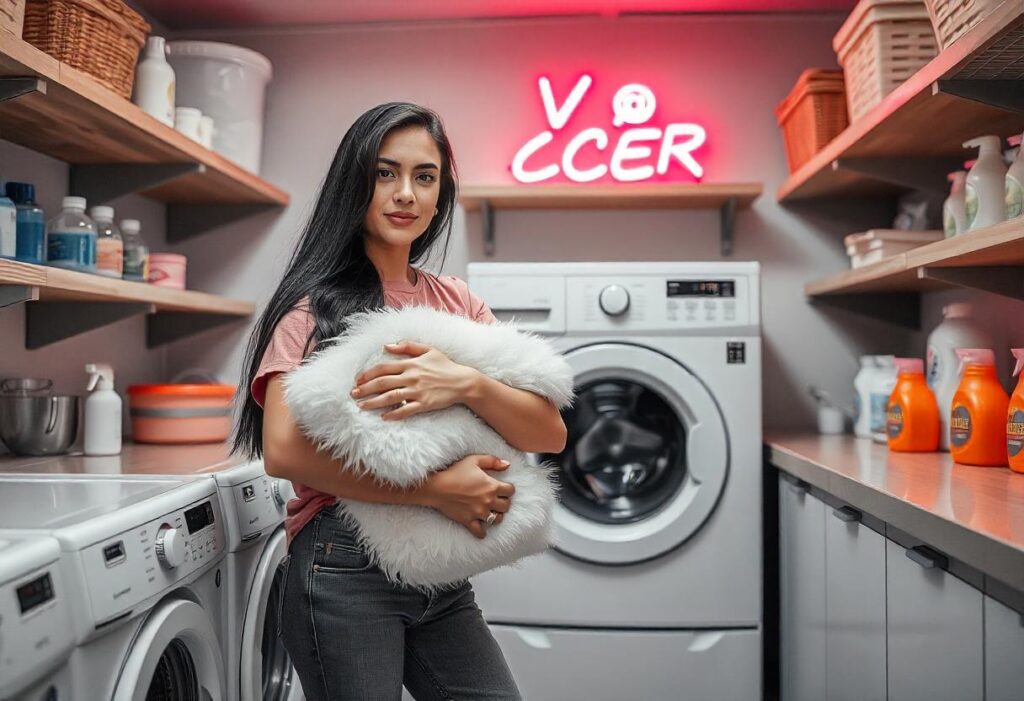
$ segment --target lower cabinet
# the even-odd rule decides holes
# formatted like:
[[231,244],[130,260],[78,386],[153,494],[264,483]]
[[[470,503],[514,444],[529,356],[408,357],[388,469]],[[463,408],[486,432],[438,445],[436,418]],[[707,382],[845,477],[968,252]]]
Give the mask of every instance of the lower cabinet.
[[986,701],[1021,701],[1024,697],[1024,615],[986,595],[984,601],[985,631],[985,679]]

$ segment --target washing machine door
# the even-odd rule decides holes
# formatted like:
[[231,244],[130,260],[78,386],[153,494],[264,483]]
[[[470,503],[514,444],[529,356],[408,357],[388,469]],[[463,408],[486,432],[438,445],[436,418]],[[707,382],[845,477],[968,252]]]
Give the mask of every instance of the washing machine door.
[[284,529],[280,528],[268,539],[257,567],[247,601],[242,624],[240,681],[241,685],[240,699],[271,701],[293,701],[302,697],[293,666],[277,632],[280,597],[283,591],[282,574],[278,567],[288,552]]
[[713,511],[725,487],[730,461],[725,423],[718,406],[705,384],[682,364],[650,348],[622,343],[601,343],[577,348],[564,355],[574,373],[577,398],[572,408],[562,413],[568,430],[567,446],[561,454],[538,456],[557,465],[559,504],[555,511],[555,548],[569,556],[594,563],[620,565],[650,560],[672,550],[697,533]]
[[160,603],[147,618],[133,642],[114,692],[113,701],[222,701],[225,697],[225,676],[219,643],[208,613],[193,601],[172,599]]

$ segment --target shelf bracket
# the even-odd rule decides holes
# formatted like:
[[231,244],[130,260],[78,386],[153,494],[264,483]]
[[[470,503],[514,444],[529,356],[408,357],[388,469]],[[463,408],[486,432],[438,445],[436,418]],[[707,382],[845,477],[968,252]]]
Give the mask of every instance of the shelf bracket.
[[1019,81],[1013,80],[976,80],[940,79],[933,87],[933,93],[943,93],[985,104],[1010,111],[1024,112],[1024,92]]
[[208,314],[185,312],[161,311],[147,317],[146,343],[148,348],[152,348],[162,345],[211,329],[233,323],[241,323],[247,320],[245,316],[222,314]]
[[80,164],[71,166],[69,177],[69,192],[84,197],[91,203],[104,203],[121,196],[142,191],[162,185],[182,177],[202,173],[206,167],[197,163],[181,163],[151,164],[139,163],[137,164]]
[[920,296],[914,293],[868,293],[864,294],[826,295],[809,298],[812,304],[831,307],[862,316],[871,317],[890,324],[913,330],[919,330],[921,325]]
[[35,302],[26,306],[26,327],[25,344],[27,349],[36,349],[133,316],[150,313],[154,310],[154,305],[146,303],[76,302]]
[[720,211],[720,252],[722,257],[728,257],[733,254],[734,246],[734,240],[735,220],[737,208],[737,202],[736,198],[729,198],[723,204]]
[[46,81],[36,77],[0,77],[0,102],[4,102],[10,100],[35,92],[45,95],[47,91],[47,85]]
[[176,243],[236,221],[277,209],[280,205],[263,203],[255,204],[167,204],[166,239],[168,243]]
[[494,211],[491,202],[485,199],[480,202],[480,208],[485,256],[489,257],[493,257],[495,252],[495,234]]
[[20,285],[4,285],[0,287],[0,308],[37,300],[38,298],[38,288],[30,286]]
[[927,267],[918,269],[918,278],[928,280],[932,280],[955,286],[983,291],[1019,300],[1024,300],[1024,268],[1013,266],[979,266],[975,267],[947,267],[943,268]]
[[890,158],[877,157],[841,158],[832,162],[833,171],[848,171],[875,180],[914,190],[943,195],[948,194],[949,187],[945,174],[962,168],[963,158],[936,156],[901,156]]

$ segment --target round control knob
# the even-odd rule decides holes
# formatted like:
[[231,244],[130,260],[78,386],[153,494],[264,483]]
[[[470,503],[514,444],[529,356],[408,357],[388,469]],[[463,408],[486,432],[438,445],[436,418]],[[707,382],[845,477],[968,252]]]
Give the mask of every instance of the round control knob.
[[155,548],[158,560],[165,569],[173,569],[183,563],[186,547],[186,540],[182,532],[178,529],[163,525],[157,533]]
[[623,287],[616,284],[606,286],[602,289],[599,295],[599,304],[602,310],[607,314],[611,316],[619,316],[629,309],[630,301],[630,297],[628,291]]
[[279,480],[273,479],[271,481],[271,491],[275,504],[279,507],[284,506],[286,502],[285,496],[282,492],[281,484]]

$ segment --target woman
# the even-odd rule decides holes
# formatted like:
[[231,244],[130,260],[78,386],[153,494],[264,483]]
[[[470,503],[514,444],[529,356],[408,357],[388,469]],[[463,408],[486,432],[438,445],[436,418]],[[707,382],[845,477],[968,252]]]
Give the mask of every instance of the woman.
[[[368,110],[347,131],[333,159],[313,212],[283,278],[252,334],[247,351],[245,386],[249,388],[235,436],[234,451],[263,461],[268,474],[292,481],[297,497],[289,502],[286,529],[290,541],[282,605],[281,634],[309,701],[400,699],[403,682],[416,699],[519,699],[518,691],[500,651],[482,617],[468,581],[435,595],[390,583],[335,513],[336,498],[433,507],[480,538],[512,507],[514,488],[499,478],[508,464],[491,455],[469,455],[432,476],[415,489],[400,490],[354,474],[338,461],[318,451],[291,419],[283,397],[281,375],[296,367],[315,346],[343,332],[347,315],[367,309],[425,304],[486,323],[495,320],[489,309],[455,276],[437,277],[415,267],[443,236],[442,254],[447,247],[456,200],[455,168],[450,145],[437,114],[411,103],[390,103]],[[556,407],[540,396],[502,384],[421,344],[404,341],[385,347],[395,360],[377,365],[358,378],[352,392],[365,410],[384,410],[383,419],[395,421],[462,402],[521,451],[557,453],[564,447],[566,431]]]

